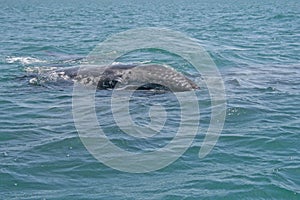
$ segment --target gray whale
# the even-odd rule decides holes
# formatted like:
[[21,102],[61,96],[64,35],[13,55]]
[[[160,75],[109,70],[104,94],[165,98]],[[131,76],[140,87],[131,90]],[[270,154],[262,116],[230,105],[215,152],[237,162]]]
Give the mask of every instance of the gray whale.
[[194,82],[182,74],[170,67],[165,65],[154,64],[142,65],[124,65],[119,64],[115,65],[111,65],[103,67],[89,65],[77,67],[73,67],[62,69],[57,70],[52,73],[55,73],[57,77],[62,78],[66,80],[71,80],[75,82],[78,82],[86,86],[96,86],[99,90],[122,89],[155,90],[167,90],[175,92],[190,91],[195,89],[199,89],[198,85]]

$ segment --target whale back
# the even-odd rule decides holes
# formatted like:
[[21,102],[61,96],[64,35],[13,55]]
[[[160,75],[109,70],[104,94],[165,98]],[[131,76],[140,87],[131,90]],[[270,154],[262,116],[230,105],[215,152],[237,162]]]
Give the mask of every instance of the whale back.
[[151,64],[147,65],[113,65],[104,67],[94,66],[87,66],[75,67],[64,69],[59,70],[56,72],[65,78],[67,77],[71,79],[84,85],[90,85],[95,86],[99,89],[128,89],[149,90],[156,89],[163,90],[167,90],[177,92],[194,90],[199,88],[197,84],[182,74],[178,72],[172,68],[168,66],[155,64]]

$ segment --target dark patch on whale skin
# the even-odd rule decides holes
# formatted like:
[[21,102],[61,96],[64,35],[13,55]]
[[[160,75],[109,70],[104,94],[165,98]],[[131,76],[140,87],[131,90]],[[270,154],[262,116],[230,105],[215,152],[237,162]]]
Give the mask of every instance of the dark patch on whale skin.
[[122,89],[152,90],[161,90],[178,92],[194,90],[199,88],[197,84],[182,74],[171,68],[167,66],[155,64],[151,64],[147,65],[113,65],[104,67],[94,66],[87,66],[75,67],[57,70],[56,73],[62,77],[68,77],[68,78],[81,83],[84,85],[90,85],[97,86],[97,89],[101,90]]

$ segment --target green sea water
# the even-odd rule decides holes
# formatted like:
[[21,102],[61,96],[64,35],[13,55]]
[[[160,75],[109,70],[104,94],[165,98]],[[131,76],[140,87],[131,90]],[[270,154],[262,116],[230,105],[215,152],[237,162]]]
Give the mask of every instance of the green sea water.
[[[0,3],[0,180],[0,199],[192,199],[300,199],[300,159],[299,155],[300,123],[300,2],[296,0],[277,1],[257,0],[244,1],[240,0],[223,1],[219,0],[140,1],[136,0],[113,1],[103,0],[60,0],[47,1],[27,0],[2,1]],[[211,107],[210,98],[205,88],[198,93],[201,115],[199,131],[192,144],[180,158],[166,167],[156,171],[136,174],[119,171],[106,166],[92,156],[81,141],[75,126],[72,113],[72,84],[52,81],[34,83],[30,82],[36,72],[54,67],[66,67],[80,64],[84,58],[101,42],[110,36],[127,30],[144,27],[168,28],[195,39],[210,55],[218,68],[223,79],[226,90],[226,120],[220,137],[213,149],[205,158],[199,159],[198,154],[210,121]],[[142,124],[150,120],[144,114],[150,111],[148,105],[152,102],[167,106],[170,113],[163,135],[148,141],[140,140],[133,140],[124,134],[120,134],[116,125],[112,121],[109,98],[110,91],[99,91],[96,95],[97,102],[96,109],[99,122],[111,140],[121,148],[132,151],[147,149],[155,149],[167,144],[174,135],[170,134],[177,128],[177,104],[171,105],[173,94],[139,94],[132,98],[133,119]],[[193,72],[184,61],[175,56],[152,49],[148,51],[129,54],[118,60],[124,62],[166,62],[174,66],[180,71],[201,82],[201,77],[194,77]]]

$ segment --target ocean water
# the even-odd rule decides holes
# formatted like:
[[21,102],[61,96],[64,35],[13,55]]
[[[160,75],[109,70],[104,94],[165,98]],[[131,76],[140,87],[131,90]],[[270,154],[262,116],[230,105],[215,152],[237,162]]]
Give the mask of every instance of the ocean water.
[[[300,199],[300,153],[300,4],[299,0],[274,1],[260,0],[198,1],[194,0],[164,1],[144,1],[126,0],[122,1],[62,0],[45,1],[29,0],[0,1],[0,175],[0,199],[182,199]],[[46,71],[57,67],[61,68],[81,64],[86,56],[101,42],[110,36],[128,30],[142,27],[167,28],[184,34],[195,39],[209,54],[220,71],[226,90],[226,120],[220,137],[211,152],[206,157],[199,159],[198,154],[210,121],[211,107],[210,98],[205,87],[197,92],[201,114],[199,130],[191,145],[179,159],[164,168],[146,173],[126,173],[106,166],[91,155],[82,142],[75,126],[72,111],[72,84],[48,79]],[[131,101],[132,117],[138,124],[148,123],[149,105],[158,104],[167,108],[168,117],[161,135],[148,141],[142,140],[133,140],[119,131],[117,125],[113,123],[110,108],[110,91],[96,91],[96,108],[98,121],[114,144],[128,151],[152,151],[168,143],[178,128],[178,103],[174,102],[174,95],[169,93],[155,94],[144,93],[134,94]],[[201,76],[195,77],[188,64],[176,56],[155,50],[125,55],[119,62],[164,62],[174,65],[176,69],[201,82]]]

